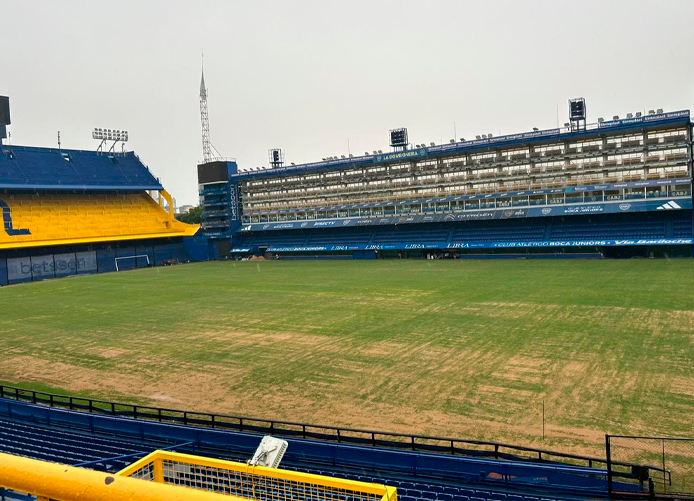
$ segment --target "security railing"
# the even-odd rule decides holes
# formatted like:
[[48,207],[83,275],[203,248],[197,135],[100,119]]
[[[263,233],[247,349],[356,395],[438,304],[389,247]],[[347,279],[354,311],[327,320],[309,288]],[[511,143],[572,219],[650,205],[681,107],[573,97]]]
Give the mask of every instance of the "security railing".
[[[621,495],[620,489],[625,485],[614,486],[613,478],[619,477],[621,482],[627,481],[653,496],[661,496],[694,499],[694,438],[674,437],[655,437],[606,435],[606,449],[608,477],[608,488],[611,494]],[[625,467],[625,463],[639,466]]]
[[[75,396],[55,394],[10,386],[0,385],[0,397],[25,402],[97,414],[183,425],[196,426],[218,429],[342,443],[365,446],[384,447],[405,450],[430,452],[473,457],[501,459],[530,462],[553,462],[572,465],[602,468],[606,466],[606,459],[496,442],[370,430],[230,415],[198,412],[114,402]],[[632,465],[624,463],[627,468]]]
[[261,501],[285,500],[308,501],[397,501],[397,493],[394,487],[292,471],[265,467],[164,451],[156,451],[120,471],[117,475],[145,480],[152,482],[190,488]]
[[124,500],[143,501],[244,501],[239,498],[219,493],[197,490],[116,475],[70,466],[0,453],[0,496],[5,499],[4,489],[9,489],[9,499],[22,499],[13,495],[15,493],[26,493],[36,497],[37,501],[106,501],[120,501]]

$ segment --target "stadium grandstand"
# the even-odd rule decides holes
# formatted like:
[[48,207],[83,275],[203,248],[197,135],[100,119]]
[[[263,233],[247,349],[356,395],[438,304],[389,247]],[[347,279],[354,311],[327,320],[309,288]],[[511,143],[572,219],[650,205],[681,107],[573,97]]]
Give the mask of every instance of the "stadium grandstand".
[[2,211],[3,229],[0,233],[0,285],[80,274],[120,270],[191,259],[206,251],[203,243],[193,237],[199,226],[185,224],[174,219],[172,199],[160,182],[133,152],[90,151],[22,146],[3,144],[0,133],[0,207]]
[[[614,495],[639,499],[649,494],[690,493],[691,470],[672,468],[685,463],[671,461],[667,470],[656,462],[624,462],[605,457],[588,457],[498,443],[337,428],[325,426],[137,406],[0,386],[0,495],[9,500],[30,499],[17,491],[64,500],[79,499],[119,499],[120,490],[101,490],[110,474],[229,495],[244,499],[314,501],[537,501],[599,499]],[[267,432],[286,441],[280,464],[270,469],[248,464]],[[180,498],[175,491],[150,491],[140,484],[139,493],[129,499],[209,499],[186,489]],[[128,483],[113,485],[119,489],[138,486]],[[56,469],[54,463],[66,465]]]
[[494,137],[486,134],[473,140],[452,139],[446,144],[409,144],[406,129],[391,131],[391,152],[374,151],[361,156],[331,157],[309,164],[285,165],[281,155],[271,156],[270,167],[240,171],[235,162],[209,162],[198,166],[200,193],[205,209],[203,228],[207,235],[221,243],[231,241],[233,255],[268,254],[297,258],[311,256],[362,258],[443,255],[464,257],[477,255],[578,256],[692,255],[692,127],[689,110],[667,112],[653,110],[586,124],[584,100],[571,100],[570,121],[565,127]]

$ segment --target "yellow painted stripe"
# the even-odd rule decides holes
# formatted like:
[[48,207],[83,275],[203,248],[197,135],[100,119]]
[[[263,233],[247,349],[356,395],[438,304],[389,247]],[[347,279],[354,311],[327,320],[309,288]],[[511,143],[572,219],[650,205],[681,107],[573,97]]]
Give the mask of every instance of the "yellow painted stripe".
[[397,501],[396,489],[379,484],[362,482],[286,470],[269,468],[260,466],[251,466],[247,464],[167,451],[156,451],[118,472],[118,475],[126,476],[157,460],[168,460],[184,464],[214,468],[239,472],[251,475],[257,475],[332,488],[343,489],[382,496],[383,501]]
[[0,453],[0,486],[21,492],[29,493],[38,497],[62,501],[121,501],[125,500],[142,501],[248,501],[236,496],[226,495],[185,487],[181,487],[114,475],[90,470]]
[[12,243],[0,243],[0,249],[7,249],[64,245],[90,243],[108,242],[134,240],[192,236],[199,230],[199,225],[192,225],[184,231],[179,231],[167,233],[157,233],[113,236],[109,237],[93,237],[69,239],[49,240],[28,241]]

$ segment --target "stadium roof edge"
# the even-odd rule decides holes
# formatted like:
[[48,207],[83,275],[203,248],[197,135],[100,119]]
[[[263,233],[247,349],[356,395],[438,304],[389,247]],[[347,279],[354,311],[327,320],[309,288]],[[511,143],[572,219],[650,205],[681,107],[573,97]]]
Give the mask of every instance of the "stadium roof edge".
[[[653,125],[663,125],[671,123],[677,123],[690,122],[690,109],[626,119],[606,121],[601,123],[588,124],[585,131],[573,131],[567,127],[512,134],[491,138],[437,145],[431,147],[417,148],[406,152],[420,152],[409,157],[443,156],[466,151],[484,150],[491,147],[508,146],[542,142],[554,139],[568,139],[592,136],[612,132],[639,129]],[[269,168],[258,171],[248,171],[240,172],[231,176],[233,180],[245,180],[258,178],[275,177],[281,175],[302,174],[308,172],[344,168],[375,165],[397,160],[399,158],[390,158],[391,153],[368,155],[288,166],[277,168]]]
[[3,144],[0,148],[0,189],[24,190],[29,189],[64,190],[164,190],[161,182],[142,161],[134,151],[109,153],[90,150],[67,149]]
[[[24,145],[16,145],[3,143],[1,147],[4,152],[4,150],[15,151],[40,151],[60,153],[60,152],[69,153],[73,153],[100,154],[95,150],[71,149],[67,148],[61,148],[47,147]],[[115,156],[128,156],[135,155],[134,150],[122,152],[115,152]],[[107,156],[107,153],[103,154]]]
[[157,191],[165,189],[161,184],[141,185],[89,185],[85,184],[73,185],[47,184],[43,185],[35,184],[20,184],[0,183],[0,189],[17,190],[58,190],[101,191],[124,190],[135,191],[150,190]]

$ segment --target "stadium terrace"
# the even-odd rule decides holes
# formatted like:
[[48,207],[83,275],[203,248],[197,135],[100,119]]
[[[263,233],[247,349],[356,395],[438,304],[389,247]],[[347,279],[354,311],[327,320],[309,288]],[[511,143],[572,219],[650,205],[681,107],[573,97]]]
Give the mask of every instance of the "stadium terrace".
[[[99,149],[95,151],[21,146],[1,143],[9,121],[9,98],[0,98],[0,206],[3,224],[0,234],[0,286],[30,281],[109,271],[115,271],[171,262],[203,259],[207,257],[205,245],[194,237],[200,227],[181,223],[174,218],[172,198],[145,164],[132,152]],[[119,141],[128,138],[126,134],[116,136]]]
[[453,140],[448,144],[391,144],[394,151],[327,159],[317,162],[287,166],[271,159],[270,168],[240,170],[234,161],[213,161],[198,165],[200,196],[205,208],[203,231],[221,250],[238,256],[269,254],[284,258],[304,258],[314,255],[360,258],[429,256],[456,251],[451,255],[507,253],[497,249],[526,249],[525,257],[542,255],[596,257],[672,255],[692,255],[692,127],[689,110],[658,112],[589,124],[572,122],[565,127],[471,140]]

